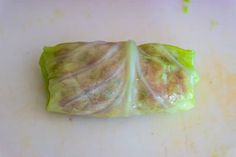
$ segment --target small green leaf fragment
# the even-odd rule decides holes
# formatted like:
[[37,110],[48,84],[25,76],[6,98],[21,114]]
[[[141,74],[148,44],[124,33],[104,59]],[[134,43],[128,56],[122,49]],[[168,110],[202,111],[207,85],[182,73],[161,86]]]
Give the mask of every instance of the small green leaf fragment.
[[189,9],[188,6],[184,5],[183,8],[183,13],[188,14],[189,13]]
[[185,2],[186,4],[192,2],[189,0],[183,0],[184,4]]
[[182,0],[183,6],[183,10],[182,8],[183,13],[187,14],[188,12],[189,14],[189,5],[191,1],[189,0]]

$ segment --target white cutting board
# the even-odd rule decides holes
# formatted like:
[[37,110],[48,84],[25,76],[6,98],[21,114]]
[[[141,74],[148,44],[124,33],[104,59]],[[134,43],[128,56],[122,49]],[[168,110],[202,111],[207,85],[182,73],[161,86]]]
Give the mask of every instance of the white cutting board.
[[[236,48],[236,0],[192,0],[189,6],[190,14],[183,14],[181,0],[122,0],[118,1],[108,0],[55,1],[17,0],[0,0],[0,157],[116,157],[236,157],[236,151]],[[196,63],[201,79],[196,90],[197,101],[196,106],[193,110],[184,113],[168,114],[163,113],[147,116],[111,119],[102,119],[75,117],[45,112],[44,107],[46,101],[41,74],[39,69],[38,62],[43,46],[56,44],[62,42],[103,40],[114,41],[134,39],[137,43],[154,42],[173,44],[182,47],[196,50],[197,54]]]

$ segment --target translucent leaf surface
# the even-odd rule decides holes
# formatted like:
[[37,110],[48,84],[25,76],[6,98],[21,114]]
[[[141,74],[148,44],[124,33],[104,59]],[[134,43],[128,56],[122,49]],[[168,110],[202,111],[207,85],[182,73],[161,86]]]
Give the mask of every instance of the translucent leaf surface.
[[47,109],[48,111],[80,115],[85,115],[103,117],[111,117],[135,115],[144,114],[163,111],[167,111],[171,112],[181,110],[187,110],[193,107],[194,103],[194,86],[198,79],[193,63],[195,53],[190,50],[184,50],[173,46],[157,44],[145,44],[137,47],[133,41],[117,42],[108,42],[99,41],[95,42],[80,42],[59,44],[53,47],[45,47],[42,55],[40,59],[40,64],[45,81],[46,87],[48,94],[48,100]]

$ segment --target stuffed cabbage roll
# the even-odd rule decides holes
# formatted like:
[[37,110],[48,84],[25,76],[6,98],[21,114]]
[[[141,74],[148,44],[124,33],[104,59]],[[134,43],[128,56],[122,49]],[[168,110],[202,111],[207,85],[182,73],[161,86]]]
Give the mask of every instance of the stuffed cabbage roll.
[[121,117],[133,115],[139,115],[163,111],[172,112],[191,109],[194,105],[194,86],[198,80],[198,76],[194,67],[193,62],[195,54],[192,50],[186,50],[169,45],[155,44],[146,44],[137,46],[134,41],[108,42],[99,41],[94,42],[84,42],[64,43],[51,47],[45,47],[40,59],[40,64],[46,87],[48,94],[47,111],[77,115],[81,115],[101,117]]

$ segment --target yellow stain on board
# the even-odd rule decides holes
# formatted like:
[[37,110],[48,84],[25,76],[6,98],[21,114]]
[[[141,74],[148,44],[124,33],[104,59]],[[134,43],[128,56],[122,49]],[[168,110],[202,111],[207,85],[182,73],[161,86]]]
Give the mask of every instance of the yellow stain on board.
[[[202,65],[202,66],[203,67],[199,68],[200,76],[201,81],[200,79],[199,85],[201,85],[197,92],[200,93],[200,99],[207,99],[203,101],[206,102],[208,98],[209,99],[213,98],[217,101],[218,107],[220,107],[222,112],[226,115],[224,116],[231,115],[232,113],[236,113],[235,103],[234,96],[235,98],[236,88],[236,71],[235,69],[231,69],[231,67],[234,67],[233,63],[234,57],[228,58],[228,60],[226,60],[222,59],[225,54],[219,54],[211,53],[216,55],[210,55],[209,57],[210,59],[204,62],[203,60]],[[236,115],[234,114],[235,119]]]
[[219,24],[219,22],[213,19],[211,20],[210,21],[210,28],[213,29],[217,28]]
[[215,97],[219,103],[219,107],[225,118],[232,118],[236,120],[236,114],[235,116],[236,110],[235,103],[236,83],[236,72],[232,72],[228,71],[226,65],[219,60],[221,59],[214,59],[212,62],[211,66],[207,67],[207,68],[209,71],[209,87],[214,93]]
[[227,151],[226,147],[223,145],[222,145],[218,147],[213,150],[210,156],[211,157],[226,157]]
[[60,18],[64,17],[65,14],[63,13],[65,12],[60,9],[55,9],[53,13],[55,17]]
[[209,157],[220,157],[218,153],[215,151],[211,154],[211,156]]

